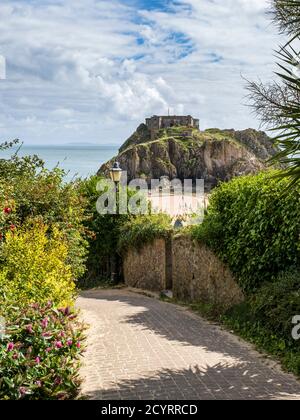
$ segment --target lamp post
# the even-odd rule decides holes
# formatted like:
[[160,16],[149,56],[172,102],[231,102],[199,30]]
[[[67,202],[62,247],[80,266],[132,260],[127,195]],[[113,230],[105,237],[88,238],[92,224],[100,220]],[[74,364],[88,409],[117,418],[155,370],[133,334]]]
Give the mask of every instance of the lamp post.
[[119,184],[121,180],[122,172],[122,168],[121,170],[119,162],[115,162],[113,166],[111,167],[110,171],[110,175],[112,180],[115,184],[116,190],[116,208],[118,214],[119,208],[118,209],[119,202]]
[[[116,189],[116,214],[120,213],[119,212],[119,185],[121,180],[122,172],[119,162],[115,162],[111,168],[110,171],[110,176],[115,185]],[[114,253],[111,258],[111,279],[114,284],[117,276],[116,270],[117,271],[118,270],[119,262],[118,254]]]

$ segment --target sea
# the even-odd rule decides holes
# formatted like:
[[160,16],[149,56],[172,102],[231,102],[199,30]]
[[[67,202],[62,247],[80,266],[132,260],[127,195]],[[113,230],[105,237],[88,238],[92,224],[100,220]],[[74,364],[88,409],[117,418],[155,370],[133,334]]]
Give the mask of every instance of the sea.
[[[26,145],[24,144],[18,152],[18,156],[37,155],[44,160],[46,168],[51,169],[57,166],[65,170],[66,174],[65,180],[69,181],[77,177],[84,178],[96,174],[102,164],[106,162],[118,154],[118,145],[111,146],[91,145]],[[15,147],[11,149],[3,151],[0,150],[0,159],[7,159],[16,151]]]
[[[15,147],[7,150],[0,150],[0,159],[7,159],[13,154],[17,152],[20,157],[24,156],[37,155],[45,162],[45,168],[52,169],[58,166],[66,171],[65,182],[71,181],[72,179],[81,178],[83,179],[96,174],[102,164],[115,157],[118,153],[118,145],[61,145],[28,145],[24,144],[20,149]],[[152,201],[153,210],[170,214],[173,217],[180,215],[185,215],[198,212],[199,207],[205,207],[204,196],[199,197],[186,195],[183,200],[182,195],[162,196],[154,193],[148,198]]]

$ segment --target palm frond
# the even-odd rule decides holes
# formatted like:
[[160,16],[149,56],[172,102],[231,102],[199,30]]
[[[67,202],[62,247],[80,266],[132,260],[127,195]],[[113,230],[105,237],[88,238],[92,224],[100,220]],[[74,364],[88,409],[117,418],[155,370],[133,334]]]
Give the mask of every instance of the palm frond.
[[273,0],[273,7],[271,12],[273,20],[279,28],[280,32],[289,35],[290,39],[285,46],[292,43],[296,38],[300,36],[300,0]]

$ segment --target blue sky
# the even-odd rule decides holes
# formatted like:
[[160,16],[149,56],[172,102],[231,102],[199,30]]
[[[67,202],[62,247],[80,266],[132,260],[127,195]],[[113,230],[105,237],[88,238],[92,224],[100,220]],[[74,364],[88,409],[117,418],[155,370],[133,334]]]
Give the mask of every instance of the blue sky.
[[164,0],[124,0],[123,3],[137,8],[140,9],[154,10],[158,10],[165,11],[169,9],[173,2],[172,1]]
[[215,127],[240,129],[250,127],[258,128],[259,124],[245,104],[244,82],[242,78],[269,80],[274,69],[273,51],[279,42],[276,30],[270,23],[266,14],[267,0],[179,0],[175,1],[147,0],[0,0],[0,54],[7,59],[7,79],[0,81],[0,140],[17,137],[28,143],[50,143],[87,142],[120,144],[147,115],[166,113],[168,109],[177,114],[190,114],[200,118],[201,128]]

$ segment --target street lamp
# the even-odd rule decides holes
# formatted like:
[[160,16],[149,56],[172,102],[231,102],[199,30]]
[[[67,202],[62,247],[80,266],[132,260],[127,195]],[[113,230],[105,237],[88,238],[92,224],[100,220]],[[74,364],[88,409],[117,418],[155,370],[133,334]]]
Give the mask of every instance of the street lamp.
[[121,180],[122,172],[122,168],[121,170],[119,162],[115,162],[111,168],[110,171],[110,176],[112,180],[115,184],[116,190],[116,198],[117,212],[118,214],[119,196],[119,184]]
[[113,166],[110,170],[110,175],[117,188],[119,184],[121,179],[122,174],[122,170],[120,167],[120,166],[119,162],[115,162]]
[[[116,189],[116,213],[119,214],[119,185],[121,180],[122,172],[119,162],[115,162],[111,168],[110,169],[110,176],[115,185]],[[119,261],[118,255],[117,253],[113,253],[111,257],[111,279],[114,284],[118,276],[117,271],[118,273]]]

